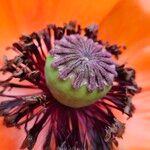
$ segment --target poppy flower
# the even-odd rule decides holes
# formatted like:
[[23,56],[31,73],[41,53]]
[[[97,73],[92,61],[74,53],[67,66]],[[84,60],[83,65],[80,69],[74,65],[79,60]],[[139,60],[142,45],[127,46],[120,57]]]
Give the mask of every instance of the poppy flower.
[[[11,50],[15,51],[16,55],[9,59],[5,56],[5,63],[1,69],[1,72],[7,75],[5,79],[1,80],[1,95],[4,100],[0,106],[0,112],[4,119],[4,124],[8,127],[14,126],[18,128],[23,127],[26,133],[26,137],[23,142],[21,148],[35,149],[64,148],[78,148],[82,149],[93,148],[111,149],[118,145],[117,137],[122,137],[125,125],[117,119],[115,109],[120,111],[131,117],[135,107],[131,102],[131,98],[140,90],[135,81],[135,70],[131,67],[134,67],[137,71],[138,82],[141,83],[144,92],[136,97],[134,101],[137,111],[144,109],[145,96],[149,89],[149,83],[143,82],[148,76],[149,53],[148,49],[149,35],[149,10],[145,1],[129,1],[119,2],[111,0],[107,6],[103,0],[97,3],[87,1],[70,3],[69,1],[61,1],[57,4],[50,2],[45,3],[41,2],[30,1],[32,13],[30,14],[25,4],[13,2],[9,3],[3,2],[2,15],[6,20],[2,20],[2,29],[5,29],[0,37],[2,40],[2,45],[8,44],[12,38],[16,38],[20,33],[28,31],[28,35],[21,36],[18,42],[14,42],[12,46],[8,47],[11,55],[14,55]],[[140,122],[137,116],[136,118],[130,121],[127,127],[127,136],[125,132],[126,139],[120,142],[119,149],[137,149],[134,141],[131,143],[125,142],[134,131],[134,123]],[[37,30],[49,22],[54,21],[59,24],[73,18],[79,20],[80,24],[76,24],[72,21],[62,26],[52,24],[37,32]],[[96,25],[88,25],[90,21],[94,21],[100,24],[100,34],[98,35],[98,29]],[[56,9],[51,10],[55,15],[49,15],[48,10],[55,7],[63,13],[57,15]],[[2,137],[8,133],[11,129],[4,129],[2,132]],[[142,149],[150,148],[148,144],[143,144],[139,146]],[[13,143],[14,136],[8,137],[8,142]],[[120,57],[121,61],[115,61],[111,56]],[[82,4],[79,11],[74,15],[74,10],[78,8]],[[127,49],[120,47],[120,44],[126,45]],[[145,118],[142,124],[148,125]],[[132,15],[127,12],[127,8],[131,11]],[[18,91],[25,94],[18,95]],[[9,13],[11,9],[15,13]],[[145,136],[146,141],[150,137]],[[124,53],[121,58],[119,54]],[[83,85],[83,78],[86,82]],[[12,23],[11,18],[15,18]],[[8,87],[12,90],[8,92]],[[71,93],[76,93],[77,97]],[[8,43],[5,43],[6,37]],[[118,43],[113,45],[109,43]],[[78,62],[80,67],[76,66]],[[14,135],[19,137],[18,133]],[[35,31],[30,34],[31,30]],[[27,15],[23,15],[26,11]],[[78,100],[75,103],[74,99]],[[90,9],[87,13],[88,7]],[[11,149],[7,147],[4,149]],[[14,27],[14,21],[16,26]]]

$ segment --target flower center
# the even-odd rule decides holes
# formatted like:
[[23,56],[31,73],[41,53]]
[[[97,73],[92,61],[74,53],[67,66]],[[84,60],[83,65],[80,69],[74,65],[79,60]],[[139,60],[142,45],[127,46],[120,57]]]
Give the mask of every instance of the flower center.
[[67,36],[58,41],[55,42],[55,46],[52,50],[51,53],[54,57],[54,61],[52,63],[52,67],[57,68],[59,71],[59,78],[65,80],[68,78],[71,78],[73,87],[76,89],[80,88],[82,85],[86,85],[89,91],[92,91],[98,88],[101,90],[102,89],[107,85],[112,85],[114,77],[117,75],[113,61],[111,59],[111,54],[107,52],[106,51],[104,47],[98,43],[93,41],[92,39],[88,39],[87,37],[82,37],[79,35],[70,35],[72,36]]
[[[52,67],[51,70],[53,69],[58,71],[58,74],[55,83],[51,83],[50,78],[54,81],[54,78],[50,76],[48,77],[46,76],[47,81],[48,85],[49,88],[52,93],[55,93],[54,96],[57,99],[61,99],[65,97],[65,94],[58,96],[58,94],[62,93],[58,90],[63,87],[61,81],[61,87],[57,87],[53,88],[52,84],[56,84],[58,80],[63,81],[69,81],[72,87],[73,91],[77,90],[81,91],[79,89],[84,86],[86,89],[85,93],[89,96],[89,93],[94,94],[92,93],[96,92],[95,96],[88,100],[94,102],[95,101],[104,96],[110,89],[113,83],[114,77],[117,76],[115,65],[111,58],[111,54],[105,50],[104,46],[84,36],[83,36],[76,34],[77,35],[64,36],[62,39],[55,41],[54,45],[55,45],[53,49],[50,52],[51,59],[48,68]],[[84,94],[83,93],[82,95],[82,99],[86,98],[88,97]],[[75,101],[77,102],[79,100],[80,98]],[[68,94],[67,92],[67,97],[69,97]],[[73,97],[70,98],[73,99]],[[84,98],[83,95],[85,96]],[[68,106],[68,101],[67,104]],[[88,104],[83,104],[86,105]]]

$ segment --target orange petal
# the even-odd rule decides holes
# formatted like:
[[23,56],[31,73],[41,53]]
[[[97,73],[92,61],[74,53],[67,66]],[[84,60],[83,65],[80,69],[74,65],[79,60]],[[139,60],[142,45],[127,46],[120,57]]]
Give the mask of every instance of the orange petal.
[[118,150],[150,150],[150,145],[149,143],[150,139],[150,135],[147,133],[150,129],[150,125],[149,118],[150,120],[149,102],[150,80],[149,82],[150,72],[149,66],[150,62],[150,23],[150,6],[148,0],[124,0],[117,4],[104,20],[101,24],[101,34],[102,39],[115,43],[126,45],[128,49],[124,53],[122,58],[122,62],[126,62],[128,66],[134,67],[137,71],[137,80],[140,85],[143,89],[143,92],[135,97],[133,100],[134,104],[135,104],[136,110],[134,117],[127,122],[126,133],[125,131],[124,139],[120,141]]
[[57,21],[62,23],[63,20],[63,22],[66,21],[71,20],[73,19],[78,21],[83,25],[95,22],[97,23],[101,21],[111,10],[120,0],[109,0],[109,1],[106,5],[106,1],[104,0],[95,1],[83,0],[82,1],[78,0],[77,0],[73,2],[69,0],[60,0],[58,6],[56,6],[55,17],[57,23]]
[[[143,89],[148,91],[149,89],[150,91],[150,79],[149,81],[150,73],[149,65],[150,63],[150,40],[146,40],[148,41],[142,41],[134,45],[130,46],[130,48],[124,53],[122,59],[121,57],[121,61],[124,63],[127,63],[127,66],[132,67],[136,70],[137,74],[137,79],[136,79],[138,83]],[[128,50],[130,51],[130,55],[128,51]]]
[[126,131],[123,137],[123,140],[120,140],[119,145],[119,146],[118,150],[148,150],[150,149],[150,145],[149,140],[150,142],[150,136],[149,132],[150,128],[150,115],[149,111],[150,101],[149,102],[150,93],[146,93],[144,92],[138,95],[134,98],[134,102],[136,109],[134,116],[134,117],[127,121]]
[[84,0],[80,1],[60,0],[59,1],[55,0],[49,0],[45,1],[39,0],[28,0],[24,1],[16,0],[2,0],[0,7],[0,15],[1,19],[0,26],[0,33],[1,33],[0,37],[3,41],[4,42],[8,41],[7,37],[11,35],[17,35],[17,36],[22,33],[28,33],[39,29],[44,27],[45,26],[49,23],[62,23],[66,22],[70,20],[76,20],[83,24],[85,24],[93,22],[98,22],[107,15],[119,0],[110,0],[106,5],[105,0],[100,0],[96,2],[94,1]]
[[[141,6],[141,0],[124,0],[119,2],[101,23],[101,35],[102,39],[108,40],[108,41],[117,43],[125,45],[128,47],[145,39],[150,38],[150,13],[147,13],[147,11],[145,11],[145,7]],[[148,5],[150,1],[146,0],[142,2],[144,2],[144,5]]]
[[99,22],[114,6],[119,0],[110,0],[106,6],[106,1],[104,0],[95,1],[83,0],[82,1],[76,0],[78,1],[62,0],[57,1],[55,0],[49,0],[45,1],[39,0],[29,0],[25,1],[15,0],[11,0],[13,9],[13,12],[16,17],[17,21],[19,25],[22,29],[30,29],[33,27],[35,27],[31,30],[38,28],[36,27],[41,27],[45,24],[52,22],[61,23],[63,23],[70,20],[76,20],[82,23]]
[[0,47],[2,47],[7,41],[9,42],[12,37],[14,38],[19,34],[18,29],[16,22],[16,20],[12,12],[12,7],[10,3],[9,4],[8,0],[4,1],[5,0],[2,0],[0,6]]
[[20,141],[21,142],[23,138],[23,134],[22,134],[21,130],[19,130],[11,128],[12,129],[5,127],[2,123],[2,117],[0,120],[0,149],[3,150],[13,150],[11,149],[15,150],[19,150],[20,145]]
[[126,66],[132,67],[136,70],[137,74],[137,81],[141,87],[148,90],[149,89],[150,91],[150,79],[149,81],[150,73],[149,65],[150,63],[150,38],[149,40],[143,41],[140,42],[136,44],[129,47],[126,51],[126,52],[123,53],[123,57],[121,57],[121,61],[122,63],[126,63],[128,65]]
[[150,75],[150,67],[149,69],[150,61],[150,45],[146,46],[146,44],[143,48],[139,49],[137,49],[137,53],[135,53],[133,57],[134,58],[130,57],[129,62],[137,71],[141,73],[146,71],[149,72]]
[[45,22],[45,18],[48,17],[50,21],[54,15],[52,15],[54,10],[55,0],[49,1],[51,0],[46,1],[38,0],[28,0],[24,1],[16,0],[10,0],[9,4],[10,3],[12,7],[12,13],[14,14],[16,21],[17,24],[21,33],[27,33],[32,32],[38,30],[43,27],[43,29],[46,25]]

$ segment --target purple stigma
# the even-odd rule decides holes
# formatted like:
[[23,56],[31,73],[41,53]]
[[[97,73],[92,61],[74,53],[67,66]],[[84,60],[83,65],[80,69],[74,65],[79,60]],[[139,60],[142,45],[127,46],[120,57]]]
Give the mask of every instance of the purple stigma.
[[116,67],[115,63],[112,61],[110,53],[106,51],[105,47],[97,42],[95,42],[91,39],[87,38],[88,37],[78,35],[78,34],[75,35],[65,36],[60,40],[56,40],[54,48],[50,51],[51,55],[53,55],[54,59],[52,63],[52,67],[58,69],[59,73],[59,78],[63,80],[70,78],[72,82],[73,87],[76,89],[80,88],[82,85],[86,85],[88,91],[93,91],[97,89],[102,90],[106,86],[110,86],[113,84],[114,78],[115,77],[117,76]]

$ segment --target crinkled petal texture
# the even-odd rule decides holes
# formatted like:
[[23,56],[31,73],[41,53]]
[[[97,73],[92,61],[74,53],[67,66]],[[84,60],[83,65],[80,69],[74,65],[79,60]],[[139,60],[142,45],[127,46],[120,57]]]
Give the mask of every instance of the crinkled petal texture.
[[[116,0],[110,0],[106,4],[106,0],[93,1],[85,0],[79,1],[61,0],[57,1],[53,0],[49,0],[45,1],[39,0],[22,1],[18,0],[1,0],[0,11],[0,48],[3,48],[22,33],[25,33],[37,30],[41,28],[47,24],[52,22],[57,23],[63,23],[69,20],[75,19],[80,23],[84,25],[88,23],[95,22],[100,24],[101,30],[100,35],[102,39],[115,43],[126,45],[128,49],[124,53],[122,58],[122,62],[129,64],[136,68],[137,72],[137,78],[138,82],[143,89],[143,92],[135,97],[133,101],[136,107],[136,109],[134,117],[128,121],[125,134],[124,135],[124,139],[120,141],[119,150],[149,150],[150,146],[149,142],[150,140],[150,136],[148,133],[150,129],[150,121],[149,123],[150,115],[149,101],[150,79],[149,81],[150,73],[149,67],[150,61],[150,7],[149,0],[122,0],[124,1]],[[8,129],[2,126],[2,122],[0,125],[0,137],[1,141],[8,139],[3,142],[0,142],[0,149],[6,150],[10,150],[13,144],[13,149],[19,149],[20,143],[20,138],[21,133],[13,130]],[[4,53],[3,49],[1,49],[1,55],[5,54]],[[38,150],[38,146],[34,149]]]

